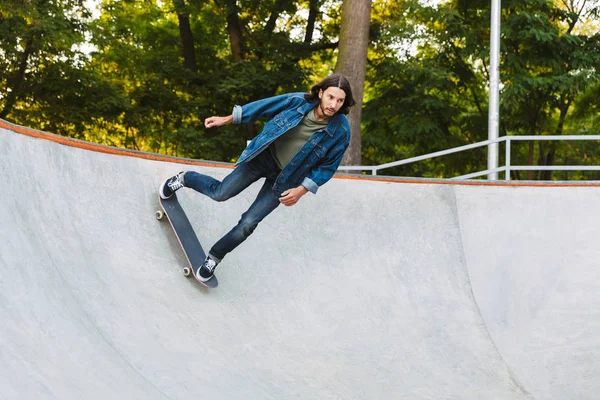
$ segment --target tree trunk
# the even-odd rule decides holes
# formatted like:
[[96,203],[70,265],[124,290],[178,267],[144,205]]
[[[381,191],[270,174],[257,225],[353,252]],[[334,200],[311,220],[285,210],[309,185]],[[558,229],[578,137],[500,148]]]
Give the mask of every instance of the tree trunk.
[[[566,117],[572,101],[571,99],[562,100],[560,107],[560,115],[556,130],[554,134],[557,135],[562,135],[564,131],[564,126],[566,119]],[[556,143],[552,142],[547,153],[544,154],[543,165],[549,166],[553,165],[556,154]],[[553,171],[542,171],[540,175],[542,180],[551,180]]]
[[356,103],[348,116],[352,134],[350,147],[342,160],[343,165],[361,165],[361,145],[360,126],[366,69],[367,55],[369,40],[370,14],[372,0],[344,0],[342,7],[342,17],[338,57],[335,72],[342,74],[348,78],[351,84],[354,99]]
[[[546,166],[550,166],[553,165],[555,157],[556,151],[556,145],[553,141],[549,146],[549,150],[543,154],[544,159],[542,163],[540,163]],[[551,180],[553,171],[540,171],[540,180]]]
[[225,0],[227,19],[227,27],[230,39],[230,44],[233,60],[239,62],[243,60],[243,53],[244,43],[241,25],[238,14],[238,10],[236,0]]
[[[534,136],[536,135],[536,129],[538,125],[538,121],[542,112],[541,105],[536,103],[528,107],[529,111],[529,118],[527,122],[529,129],[529,135]],[[531,141],[529,142],[528,163],[529,167],[534,165],[535,151],[535,142]],[[534,180],[539,178],[539,171],[527,171],[527,180]]]
[[273,32],[276,26],[276,22],[282,10],[286,0],[276,0],[273,6],[272,11],[270,17],[265,26],[264,31],[267,36],[270,36]]
[[319,0],[310,0],[309,9],[309,13],[307,23],[305,36],[304,41],[305,44],[311,44],[313,39],[314,30],[319,8],[318,9],[319,4]]
[[[528,145],[529,146],[528,157],[528,165],[530,166],[534,165],[534,155],[535,143],[531,140]],[[527,180],[533,180],[533,177],[534,171],[529,170],[531,171],[527,171]]]
[[184,62],[184,66],[194,72],[197,72],[197,64],[195,54],[195,49],[192,31],[190,25],[189,14],[186,9],[184,0],[174,0],[174,6],[178,16],[180,36],[182,44]]
[[27,67],[27,63],[30,56],[33,51],[35,35],[33,32],[30,32],[20,61],[18,70],[12,82],[6,82],[12,85],[11,91],[7,95],[5,105],[0,114],[0,118],[5,119],[7,115],[11,112],[14,105],[20,93],[22,83],[24,80]]

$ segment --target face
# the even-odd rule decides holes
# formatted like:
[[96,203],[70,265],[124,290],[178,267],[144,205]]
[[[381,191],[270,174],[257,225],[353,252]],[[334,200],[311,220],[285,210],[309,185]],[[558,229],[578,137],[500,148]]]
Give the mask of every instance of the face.
[[340,109],[343,106],[346,96],[345,92],[341,89],[336,87],[329,87],[324,91],[320,89],[319,96],[320,100],[319,109],[319,115],[325,118],[329,118],[335,115]]

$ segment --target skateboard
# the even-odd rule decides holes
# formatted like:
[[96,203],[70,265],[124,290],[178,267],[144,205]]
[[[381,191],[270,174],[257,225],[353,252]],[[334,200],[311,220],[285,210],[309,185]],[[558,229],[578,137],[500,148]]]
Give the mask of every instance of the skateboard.
[[156,211],[155,215],[158,220],[163,220],[166,216],[183,250],[189,265],[182,269],[183,274],[187,277],[191,275],[200,283],[209,288],[216,288],[218,285],[218,281],[215,275],[206,282],[199,281],[196,276],[198,270],[206,258],[206,255],[183,209],[178,201],[176,194],[168,199],[162,199],[159,194],[159,202],[162,210]]

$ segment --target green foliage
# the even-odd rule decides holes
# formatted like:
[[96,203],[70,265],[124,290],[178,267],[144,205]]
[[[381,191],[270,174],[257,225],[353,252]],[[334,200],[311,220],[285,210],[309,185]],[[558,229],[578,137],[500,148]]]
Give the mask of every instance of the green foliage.
[[[93,19],[83,0],[0,0],[0,116],[20,124],[111,145],[194,158],[234,161],[246,144],[260,129],[260,124],[203,129],[205,117],[230,114],[232,106],[289,91],[303,91],[333,70],[341,18],[341,0],[202,0],[133,1],[101,0],[99,16]],[[373,0],[373,4],[362,127],[363,164],[380,164],[487,139],[490,1],[479,0],[450,0],[431,7],[417,0]],[[600,32],[595,24],[599,10],[598,2],[529,0],[502,1],[501,96],[501,135],[600,134],[599,99]],[[600,164],[597,143],[585,142],[514,144],[512,164]],[[386,174],[445,177],[486,169],[486,148],[387,170]],[[541,179],[588,178],[595,174],[557,172],[550,174],[515,173],[514,178]],[[307,37],[309,7],[316,9],[313,37]],[[192,58],[184,41],[186,21],[190,31]]]
[[[452,7],[442,12],[432,8],[420,6],[417,2],[405,2],[404,6],[396,9],[390,20],[395,22],[381,29],[393,37],[403,33],[421,45],[418,49],[401,53],[389,50],[371,64],[368,80],[371,84],[363,116],[364,132],[363,140],[365,164],[378,164],[447,149],[476,141],[483,140],[487,126],[486,96],[483,79],[475,63],[471,62],[473,55],[479,53],[482,47],[477,34],[473,34],[458,11]],[[385,171],[386,174],[438,177],[471,172],[480,169],[485,162],[485,153],[476,150],[471,152],[412,164]]]
[[[403,2],[404,7],[397,7],[390,23],[380,22],[377,28],[393,37],[403,34],[420,43],[420,47],[411,53],[389,51],[373,59],[369,76],[371,92],[363,114],[365,154],[365,164],[377,164],[487,139],[487,86],[489,58],[490,2],[462,0],[444,3],[438,8],[421,6],[413,2]],[[501,78],[503,86],[501,96],[501,135],[579,134],[597,132],[596,112],[597,98],[600,35],[576,29],[598,12],[598,7],[566,9],[544,0],[502,2]],[[483,149],[442,158],[406,166],[390,172],[396,174],[445,177],[487,169],[487,154]],[[533,144],[517,146],[513,156],[513,164],[527,165],[576,164],[572,144],[540,142],[535,148]],[[599,164],[598,151],[585,144],[586,161]],[[515,178],[546,179],[551,177],[550,173],[524,174],[515,173]],[[555,173],[554,178],[563,179],[566,173]]]
[[75,134],[85,120],[77,109],[81,104],[76,103],[89,88],[88,83],[97,79],[94,75],[83,70],[87,58],[76,46],[85,42],[86,22],[89,14],[82,1],[72,0],[63,0],[50,2],[38,0],[15,2],[3,2],[0,9],[0,107],[0,118],[9,116],[16,121],[24,120],[30,122],[34,125],[48,129],[55,129],[60,125],[70,134]]

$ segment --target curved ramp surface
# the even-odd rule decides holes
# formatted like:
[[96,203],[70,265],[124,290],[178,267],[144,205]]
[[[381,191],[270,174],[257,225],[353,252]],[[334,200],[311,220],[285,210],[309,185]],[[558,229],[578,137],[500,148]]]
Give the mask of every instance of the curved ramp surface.
[[[513,186],[377,179],[335,179],[293,207],[279,207],[245,243],[227,257],[217,270],[221,286],[210,291],[180,274],[186,261],[168,224],[156,221],[157,187],[163,179],[183,169],[193,169],[221,179],[231,167],[118,150],[70,140],[0,122],[0,174],[4,190],[0,200],[0,389],[2,399],[565,399],[594,399],[600,390],[600,278],[598,245],[600,188],[596,186]],[[217,203],[187,189],[177,193],[206,249],[233,226],[258,192],[260,182],[229,202]]]

